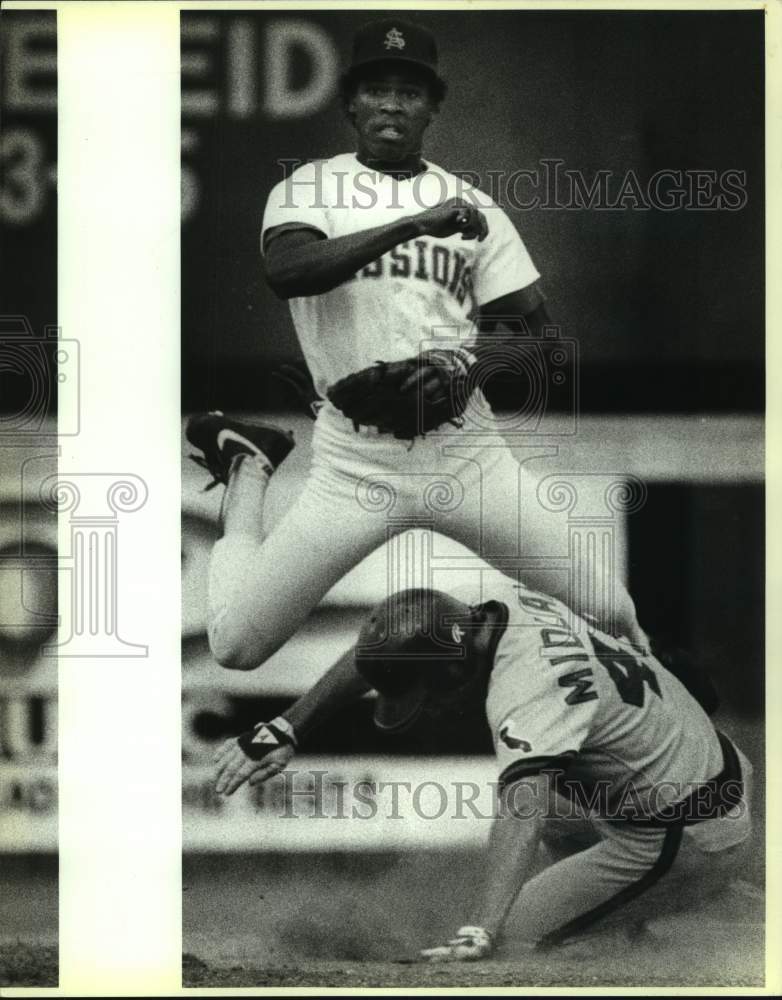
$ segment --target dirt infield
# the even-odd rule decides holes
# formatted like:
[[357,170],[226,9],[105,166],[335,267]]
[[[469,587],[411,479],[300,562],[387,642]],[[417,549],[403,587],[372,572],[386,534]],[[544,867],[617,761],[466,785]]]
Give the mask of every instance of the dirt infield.
[[416,960],[419,947],[435,944],[454,929],[454,914],[464,912],[482,865],[477,854],[453,854],[423,856],[231,856],[188,858],[185,865],[184,943],[183,984],[194,987],[393,987],[397,988],[476,987],[669,986],[744,987],[763,986],[764,902],[762,889],[737,878],[709,898],[668,900],[667,912],[660,903],[641,909],[641,918],[632,920],[629,906],[616,924],[544,953],[515,937],[513,919],[494,958],[477,963],[422,964]]
[[305,960],[258,968],[252,964],[218,965],[188,954],[183,959],[183,985],[191,987],[381,987],[398,988],[497,987],[609,987],[613,986],[672,987],[763,987],[763,937],[761,924],[731,924],[699,921],[697,928],[692,920],[646,932],[643,938],[633,942],[615,935],[601,935],[542,954],[531,952],[521,957],[504,955],[478,963],[423,964],[411,961]]
[[[697,901],[680,893],[626,907],[614,925],[544,954],[521,942],[511,914],[505,940],[492,960],[473,964],[422,965],[415,960],[419,948],[439,943],[455,930],[455,916],[466,912],[482,869],[480,853],[428,855],[334,856],[221,855],[185,858],[184,983],[188,986],[436,987],[451,986],[763,986],[764,903],[762,890],[738,877]],[[631,938],[626,928],[645,928]]]
[[453,988],[540,987],[598,987],[625,986],[662,987],[738,987],[761,986],[763,981],[727,978],[718,982],[708,976],[690,978],[686,983],[675,977],[662,976],[642,978],[623,975],[608,975],[598,968],[573,970],[564,969],[551,962],[547,966],[533,967],[510,962],[491,961],[479,966],[436,966],[412,970],[386,963],[371,963],[358,967],[346,967],[336,964],[330,968],[260,970],[236,968],[226,969],[191,969],[182,985],[194,987],[301,987],[427,989]]
[[58,860],[54,854],[8,854],[0,856],[0,987],[13,986],[56,986],[58,979]]
[[11,944],[0,944],[0,987],[11,986],[33,986],[56,987],[58,982],[58,956],[56,947],[43,945],[35,945],[19,941]]

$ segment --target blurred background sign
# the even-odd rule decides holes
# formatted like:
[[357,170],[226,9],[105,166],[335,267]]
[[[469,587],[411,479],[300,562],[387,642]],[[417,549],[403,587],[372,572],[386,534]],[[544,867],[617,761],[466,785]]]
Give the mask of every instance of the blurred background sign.
[[[57,659],[42,655],[42,646],[55,635],[58,619],[57,517],[41,500],[41,484],[57,471],[56,369],[70,354],[78,367],[78,346],[57,340],[57,41],[55,12],[1,9],[0,20],[0,852],[55,852],[57,848]],[[35,897],[46,922],[52,920],[51,901],[56,895],[48,892]],[[4,865],[10,881],[0,884],[0,894],[17,899],[10,865]],[[31,870],[23,870],[23,895],[32,884]],[[66,419],[64,433],[76,433],[76,428]],[[20,925],[13,915],[7,930]]]
[[0,134],[0,266],[2,273],[0,284],[0,314],[24,314],[38,333],[42,335],[44,326],[57,322],[57,135],[56,16],[54,12],[29,12],[1,10],[0,15],[0,111],[2,115]]
[[[57,851],[57,658],[42,654],[42,646],[54,638],[58,620],[57,516],[40,501],[40,486],[57,468],[56,438],[48,447],[28,438],[12,446],[0,436],[0,851]],[[45,420],[40,429],[54,434],[55,424]]]

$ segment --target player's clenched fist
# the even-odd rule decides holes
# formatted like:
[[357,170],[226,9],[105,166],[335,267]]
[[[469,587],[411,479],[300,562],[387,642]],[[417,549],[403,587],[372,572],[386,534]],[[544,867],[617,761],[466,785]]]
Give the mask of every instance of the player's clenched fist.
[[230,795],[252,776],[252,784],[258,784],[283,771],[294,755],[297,743],[292,726],[284,719],[279,717],[268,723],[258,723],[253,729],[225,741],[214,757],[216,768],[216,793]]
[[463,198],[451,198],[438,205],[419,214],[415,218],[422,235],[429,235],[437,237],[447,237],[460,232],[463,239],[477,239],[480,243],[487,237],[489,229],[485,214]]

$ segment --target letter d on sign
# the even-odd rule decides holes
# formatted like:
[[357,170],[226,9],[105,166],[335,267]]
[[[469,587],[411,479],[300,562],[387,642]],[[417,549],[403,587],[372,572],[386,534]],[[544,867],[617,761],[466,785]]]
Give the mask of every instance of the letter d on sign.
[[[265,95],[264,110],[272,119],[283,119],[305,117],[319,111],[331,98],[336,88],[338,58],[333,42],[324,29],[313,23],[299,20],[281,19],[268,24],[265,41]],[[311,68],[309,78],[303,87],[292,89],[292,57],[295,47],[305,51]]]

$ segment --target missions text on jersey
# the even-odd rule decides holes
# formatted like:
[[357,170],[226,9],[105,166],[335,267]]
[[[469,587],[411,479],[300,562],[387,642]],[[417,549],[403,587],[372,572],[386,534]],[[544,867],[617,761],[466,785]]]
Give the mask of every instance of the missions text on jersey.
[[366,168],[352,153],[306,164],[276,185],[268,197],[260,240],[263,249],[266,235],[276,227],[316,229],[329,239],[353,234],[415,215],[452,197],[463,197],[484,210],[490,231],[484,242],[462,240],[459,234],[448,237],[423,236],[398,245],[329,293],[289,299],[290,312],[305,357],[319,393],[345,376],[378,360],[397,361],[418,353],[423,340],[429,343],[439,329],[450,339],[467,339],[472,332],[471,320],[476,308],[534,283],[540,276],[511,220],[488,196],[430,162],[421,174],[402,180]]

